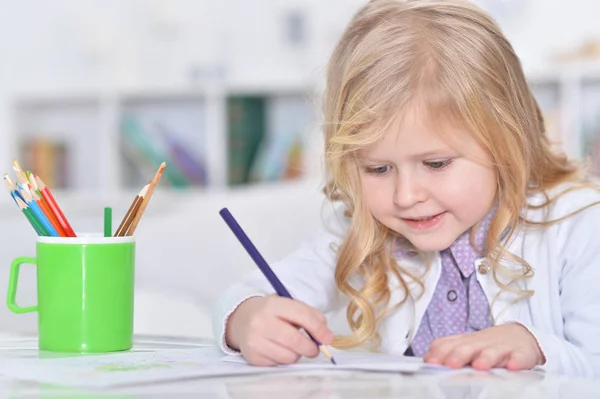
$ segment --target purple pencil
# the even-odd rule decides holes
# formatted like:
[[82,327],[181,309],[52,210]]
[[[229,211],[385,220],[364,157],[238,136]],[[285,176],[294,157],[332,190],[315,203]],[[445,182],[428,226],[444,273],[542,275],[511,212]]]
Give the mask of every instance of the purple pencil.
[[[222,208],[219,213],[229,227],[253,260],[273,287],[279,296],[285,297],[293,299],[289,292],[275,274],[241,227],[227,208]],[[320,343],[307,332],[308,335],[319,348],[319,349],[334,365],[336,363],[328,348]]]

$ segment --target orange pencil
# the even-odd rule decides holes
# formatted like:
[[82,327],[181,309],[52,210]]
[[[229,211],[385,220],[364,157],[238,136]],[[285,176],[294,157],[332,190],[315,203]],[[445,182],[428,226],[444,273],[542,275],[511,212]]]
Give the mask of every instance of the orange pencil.
[[48,205],[46,201],[41,196],[34,174],[30,172],[25,172],[28,178],[30,191],[33,198],[46,216],[49,220],[52,225],[56,230],[61,237],[67,237],[66,233],[56,217]]
[[58,220],[52,211],[49,207],[45,200],[40,197],[35,189],[36,188],[32,188],[28,191],[30,191],[34,201],[36,202],[48,219],[52,225],[56,230],[61,237],[65,237],[67,236],[65,231],[58,221]]
[[135,216],[128,231],[127,231],[125,235],[132,236],[142,216],[155,188],[163,173],[166,166],[166,164],[164,161],[160,166],[154,177],[146,195],[143,200],[140,207]]
[[67,237],[76,237],[75,233],[68,222],[49,189],[43,182],[40,177],[36,175],[37,186],[38,186],[40,193],[57,219],[59,223],[62,227]]

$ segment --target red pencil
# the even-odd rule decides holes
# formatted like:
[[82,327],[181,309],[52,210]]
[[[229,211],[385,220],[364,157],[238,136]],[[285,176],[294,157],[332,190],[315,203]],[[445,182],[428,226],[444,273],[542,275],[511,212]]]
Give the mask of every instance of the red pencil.
[[65,237],[67,236],[61,224],[59,223],[57,218],[52,211],[45,200],[41,199],[35,190],[31,190],[31,194],[35,202],[36,202],[48,219],[49,221],[59,234],[59,236]]
[[36,175],[36,179],[38,188],[43,198],[47,203],[53,213],[56,217],[59,223],[62,227],[67,237],[76,237],[76,235],[57,203],[49,189],[43,182],[40,177]]

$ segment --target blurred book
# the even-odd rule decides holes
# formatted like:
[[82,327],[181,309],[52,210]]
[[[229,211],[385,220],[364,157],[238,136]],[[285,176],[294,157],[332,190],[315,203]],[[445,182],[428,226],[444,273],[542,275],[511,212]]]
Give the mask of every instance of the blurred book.
[[160,134],[167,148],[170,160],[177,165],[191,183],[198,186],[206,186],[208,183],[208,177],[205,162],[197,156],[193,154],[171,129],[167,128],[163,123],[157,123],[156,127]]
[[71,169],[67,145],[61,141],[53,140],[40,136],[36,136],[21,142],[19,152],[23,167],[30,171],[39,175],[47,186],[52,188],[59,189],[69,188],[70,184],[70,171]]
[[129,184],[143,185],[152,177],[162,162],[167,162],[167,167],[164,172],[164,180],[171,186],[180,188],[190,186],[191,182],[186,176],[178,164],[174,163],[164,146],[147,133],[139,120],[134,115],[126,114],[121,121],[121,148],[126,159],[126,162],[134,176],[129,176]]
[[236,96],[227,99],[228,138],[228,182],[232,185],[247,184],[250,180],[252,166],[255,160],[261,144],[266,135],[266,98],[258,96]]
[[268,103],[267,115],[268,119],[267,135],[261,143],[259,152],[252,167],[251,176],[251,181],[272,181],[297,179],[303,175],[305,156],[305,147],[309,129],[314,117],[312,109],[303,96],[295,95],[272,96]]
[[251,181],[267,181],[290,180],[301,177],[303,169],[304,155],[304,145],[302,137],[298,135],[293,136],[281,134],[274,134],[265,142],[252,168],[251,177]]
[[304,144],[303,139],[297,138],[289,149],[283,177],[286,180],[292,180],[297,179],[301,177],[303,173],[304,157]]

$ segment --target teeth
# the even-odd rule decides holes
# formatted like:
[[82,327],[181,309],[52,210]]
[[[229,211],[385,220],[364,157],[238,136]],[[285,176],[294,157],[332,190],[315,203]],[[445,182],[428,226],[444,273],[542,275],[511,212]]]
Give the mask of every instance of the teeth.
[[432,218],[432,216],[428,216],[430,217],[424,217],[415,219],[415,220],[422,221],[428,220]]

